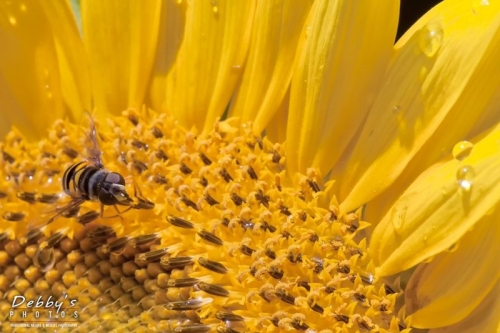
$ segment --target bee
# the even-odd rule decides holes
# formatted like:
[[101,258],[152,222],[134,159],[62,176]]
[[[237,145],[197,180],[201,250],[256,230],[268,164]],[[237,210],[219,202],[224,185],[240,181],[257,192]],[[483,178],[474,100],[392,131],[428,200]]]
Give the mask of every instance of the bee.
[[[102,218],[104,214],[104,206],[113,206],[118,214],[107,218],[121,216],[121,214],[133,208],[133,201],[127,192],[124,178],[121,174],[106,169],[101,158],[102,153],[98,145],[96,128],[92,117],[89,112],[85,111],[84,119],[86,131],[83,141],[84,145],[84,160],[73,164],[66,169],[62,178],[62,187],[65,193],[71,197],[71,201],[64,207],[59,209],[45,224],[46,225],[51,223],[66,212],[77,208],[86,201],[100,202],[101,206],[100,215]],[[124,211],[120,212],[117,205],[128,206]]]

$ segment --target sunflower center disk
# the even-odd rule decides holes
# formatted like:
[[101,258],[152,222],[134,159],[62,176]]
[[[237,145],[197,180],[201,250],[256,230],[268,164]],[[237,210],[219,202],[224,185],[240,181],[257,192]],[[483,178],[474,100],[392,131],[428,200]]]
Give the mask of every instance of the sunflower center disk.
[[370,261],[364,241],[356,243],[360,223],[354,214],[338,217],[334,208],[319,207],[315,198],[323,192],[313,176],[300,176],[295,183],[286,181],[283,148],[279,145],[254,136],[248,127],[233,120],[217,123],[209,135],[197,137],[196,132],[183,129],[167,116],[128,110],[124,115],[97,125],[105,168],[133,179],[127,186],[128,192],[134,199],[134,208],[114,218],[104,218],[117,213],[110,206],[99,219],[99,203],[87,202],[45,226],[44,219],[67,202],[66,196],[60,195],[62,174],[71,164],[82,160],[77,126],[60,121],[50,129],[48,137],[37,143],[28,143],[19,133],[11,132],[3,143],[0,173],[0,307],[5,332],[14,331],[8,322],[23,321],[48,321],[48,310],[44,308],[36,319],[34,309],[28,309],[24,319],[19,309],[13,307],[13,301],[42,299],[62,302],[67,319],[51,318],[54,322],[67,320],[78,324],[66,330],[80,332],[117,330],[140,332],[175,330],[179,332],[236,332],[278,330],[319,330],[343,328],[345,332],[370,331],[399,331],[401,327],[395,313],[396,293],[370,275]]

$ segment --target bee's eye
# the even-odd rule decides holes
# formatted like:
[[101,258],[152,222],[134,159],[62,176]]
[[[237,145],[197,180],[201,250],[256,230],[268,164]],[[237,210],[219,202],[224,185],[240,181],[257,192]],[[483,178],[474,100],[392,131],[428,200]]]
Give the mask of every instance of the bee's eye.
[[105,181],[115,184],[125,185],[125,181],[123,177],[119,174],[118,173],[110,172],[106,177]]

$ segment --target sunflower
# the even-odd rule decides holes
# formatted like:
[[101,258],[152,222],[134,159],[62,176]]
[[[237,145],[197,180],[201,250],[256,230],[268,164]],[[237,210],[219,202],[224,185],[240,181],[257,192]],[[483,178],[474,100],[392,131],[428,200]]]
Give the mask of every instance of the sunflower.
[[[434,332],[489,332],[499,330],[499,270],[492,262],[499,249],[498,217],[500,152],[499,97],[500,5],[491,1],[447,0],[430,10],[393,46],[398,21],[399,1],[147,1],[83,1],[72,8],[66,1],[2,2],[0,26],[0,83],[2,131],[8,133],[0,146],[0,319],[4,332],[57,328],[61,331],[208,332],[280,331],[291,330],[333,332],[406,332],[416,327]],[[99,143],[105,168],[124,176],[131,202],[115,209],[87,200],[78,206],[60,191],[66,169],[86,158],[89,134]],[[78,122],[85,110],[92,110],[96,131]],[[79,189],[92,186],[76,179]]]

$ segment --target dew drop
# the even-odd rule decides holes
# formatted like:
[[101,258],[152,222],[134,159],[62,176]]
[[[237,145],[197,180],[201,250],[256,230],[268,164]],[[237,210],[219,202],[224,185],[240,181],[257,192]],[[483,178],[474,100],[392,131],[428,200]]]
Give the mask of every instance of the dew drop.
[[407,206],[406,201],[405,199],[404,201],[396,204],[392,210],[392,214],[391,221],[396,232],[396,233],[400,234],[401,231],[404,224],[405,219],[408,208],[408,204]]
[[12,26],[16,26],[17,24],[17,20],[14,16],[10,15],[9,18],[9,22]]
[[184,0],[176,0],[177,5],[181,5],[183,1]]
[[213,13],[216,14],[218,13],[218,9],[217,2],[216,0],[212,0],[211,2],[212,8]]
[[425,55],[429,57],[433,57],[442,45],[444,33],[441,24],[437,23],[430,22],[420,30],[419,35],[419,46],[421,50]]
[[455,159],[459,161],[461,161],[470,155],[474,145],[471,143],[467,141],[460,141],[453,147],[452,154]]
[[484,8],[490,5],[489,0],[472,0],[472,10],[475,15],[479,14],[482,11],[486,9]]
[[465,165],[460,167],[457,171],[456,176],[458,185],[460,189],[466,192],[470,191],[472,187],[475,175],[475,172],[472,166],[468,165]]
[[311,32],[311,26],[306,26],[306,28],[305,32],[306,38],[309,37],[309,36]]
[[22,3],[21,5],[20,3],[20,10],[24,12],[28,9],[27,8],[26,4]]
[[392,108],[392,113],[395,115],[397,115],[401,113],[401,106],[397,105],[394,105]]
[[371,273],[368,273],[361,275],[361,277],[363,281],[364,282],[368,284],[373,284],[374,280],[374,275]]

